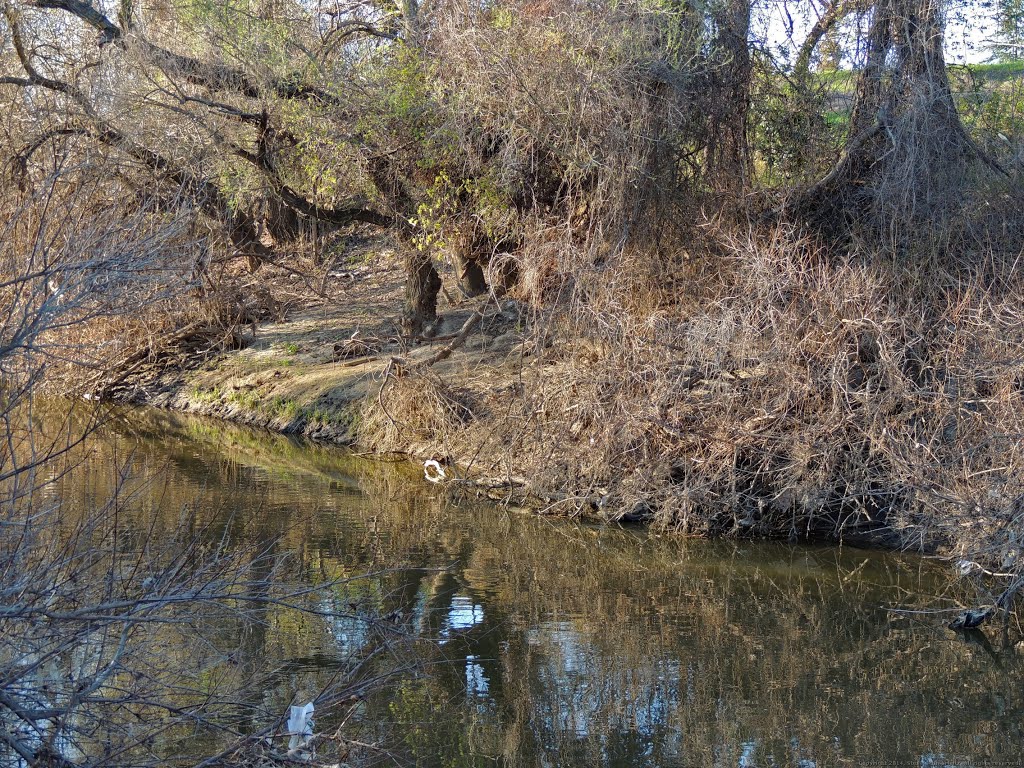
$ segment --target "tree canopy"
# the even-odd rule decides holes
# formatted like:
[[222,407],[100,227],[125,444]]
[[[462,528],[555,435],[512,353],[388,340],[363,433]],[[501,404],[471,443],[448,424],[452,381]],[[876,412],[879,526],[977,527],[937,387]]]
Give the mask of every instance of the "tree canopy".
[[[658,241],[691,228],[696,210],[728,218],[761,216],[792,221],[843,246],[851,237],[905,250],[909,232],[949,232],[943,224],[1017,186],[1018,88],[1016,79],[975,79],[973,94],[955,86],[943,55],[944,5],[938,0],[803,0],[784,9],[811,22],[793,55],[780,56],[777,41],[755,40],[751,19],[760,11],[748,0],[721,0],[705,5],[668,0],[553,3],[542,0],[488,2],[302,2],[246,0],[106,4],[87,0],[5,0],[0,88],[9,107],[2,119],[11,178],[23,195],[61,163],[88,158],[67,181],[92,173],[126,207],[187,210],[220,233],[225,247],[256,267],[314,222],[326,228],[360,224],[395,233],[408,253],[410,330],[433,318],[438,287],[434,260],[449,259],[464,291],[472,293],[515,280],[514,260],[550,226],[568,226],[596,260],[629,244]],[[1003,16],[1012,34],[1014,11],[1007,3]],[[501,274],[484,274],[506,255]]]

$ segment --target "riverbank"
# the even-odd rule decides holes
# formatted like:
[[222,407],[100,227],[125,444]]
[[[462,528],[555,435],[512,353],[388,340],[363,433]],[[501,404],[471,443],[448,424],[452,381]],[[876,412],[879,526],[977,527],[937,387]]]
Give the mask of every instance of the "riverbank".
[[439,459],[452,473],[474,478],[482,490],[529,505],[543,504],[552,494],[530,486],[511,465],[482,461],[483,457],[451,452],[445,445],[446,430],[471,416],[462,400],[487,401],[491,409],[509,408],[522,395],[524,379],[530,379],[536,358],[526,306],[513,299],[442,297],[441,317],[426,336],[411,340],[402,337],[397,321],[404,293],[404,273],[395,253],[382,246],[381,252],[361,256],[357,265],[346,262],[326,274],[319,291],[294,274],[268,267],[260,277],[270,291],[289,298],[275,303],[282,308],[280,319],[252,324],[242,330],[237,348],[187,359],[176,357],[173,365],[148,366],[121,380],[109,393],[115,400],[224,419],[232,422],[380,453],[404,453],[420,459]]
[[[1013,572],[1018,555],[1015,532],[1019,526],[1021,409],[1024,337],[1019,280],[933,272],[929,284],[920,279],[923,269],[884,262],[826,260],[808,244],[738,247],[715,263],[676,263],[671,277],[630,287],[631,305],[614,305],[622,285],[569,306],[531,301],[527,290],[506,298],[442,299],[441,319],[428,338],[403,339],[396,323],[404,293],[398,256],[386,249],[328,272],[324,296],[304,295],[281,319],[247,328],[241,348],[124,382],[120,398],[350,445],[369,452],[402,453],[447,464],[452,474],[477,480],[489,495],[548,513],[650,523],[689,535],[825,540],[945,553]],[[295,279],[283,273],[263,282],[296,287]]]

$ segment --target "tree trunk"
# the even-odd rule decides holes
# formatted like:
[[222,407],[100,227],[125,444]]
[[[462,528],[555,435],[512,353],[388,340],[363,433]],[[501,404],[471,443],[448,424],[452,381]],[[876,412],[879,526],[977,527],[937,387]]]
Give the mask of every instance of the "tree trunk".
[[459,288],[463,294],[469,297],[475,297],[486,293],[488,289],[483,269],[478,259],[472,256],[457,255],[454,259]]
[[963,203],[969,161],[989,162],[966,132],[957,113],[944,62],[942,22],[940,0],[878,0],[867,42],[867,58],[858,78],[844,154],[829,173],[797,199],[793,211],[827,233],[845,236],[851,226],[863,225],[863,232],[876,234],[886,242],[902,248],[911,237],[934,231]]
[[467,213],[463,212],[462,220],[450,225],[449,244],[448,250],[453,264],[458,287],[462,294],[468,297],[480,296],[489,290],[485,277],[484,266],[493,249],[491,241],[474,223]]
[[244,256],[250,272],[255,272],[261,267],[263,263],[272,258],[272,251],[260,240],[260,229],[252,217],[246,214],[236,212],[228,215],[227,226],[229,239],[237,250],[239,255]]
[[421,24],[419,14],[420,10],[418,0],[401,0],[400,7],[403,21],[405,40],[407,44],[418,46],[420,41]]
[[414,248],[409,248],[406,258],[406,306],[403,321],[403,331],[410,336],[421,336],[428,325],[437,319],[437,299],[441,286],[441,280],[433,265],[430,255]]
[[799,50],[793,70],[793,78],[800,83],[806,83],[809,77],[811,60],[815,50],[826,36],[830,34],[843,19],[848,12],[853,9],[854,3],[842,0],[832,0],[809,31]]
[[712,86],[716,95],[708,127],[708,143],[706,153],[706,168],[711,187],[739,194],[748,182],[747,157],[747,117],[749,108],[752,67],[748,43],[751,9],[750,0],[722,0],[711,13],[717,32],[713,48],[717,58]]
[[398,234],[408,252],[405,260],[406,282],[406,299],[402,322],[404,332],[412,336],[421,335],[426,325],[437,319],[437,299],[441,286],[441,281],[429,253],[422,252],[412,243],[412,232],[405,221],[415,215],[415,203],[404,183],[398,169],[394,167],[391,159],[385,156],[369,158],[368,169],[371,180],[378,191],[398,217]]
[[301,231],[301,221],[297,212],[292,208],[283,203],[277,196],[271,196],[267,201],[266,206],[265,225],[268,231],[276,242],[290,242],[297,239]]

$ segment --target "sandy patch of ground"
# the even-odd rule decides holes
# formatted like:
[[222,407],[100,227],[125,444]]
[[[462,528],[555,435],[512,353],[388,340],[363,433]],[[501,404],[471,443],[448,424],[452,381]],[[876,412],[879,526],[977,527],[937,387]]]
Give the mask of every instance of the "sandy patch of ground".
[[[322,284],[323,290],[293,273],[280,273],[267,282],[282,308],[280,320],[246,328],[243,347],[200,361],[185,369],[167,369],[154,380],[137,383],[133,399],[186,412],[215,416],[251,425],[348,444],[356,438],[359,413],[367,399],[377,397],[387,365],[420,366],[456,342],[449,356],[429,366],[446,379],[471,378],[478,385],[497,386],[516,374],[522,362],[524,338],[520,307],[512,300],[499,301],[487,296],[474,299],[453,299],[449,291],[441,298],[440,319],[431,338],[410,340],[400,337],[397,321],[403,302],[403,273],[395,253],[386,251],[364,257],[359,265],[332,270]],[[465,322],[479,313],[480,319],[463,339],[455,339]]]

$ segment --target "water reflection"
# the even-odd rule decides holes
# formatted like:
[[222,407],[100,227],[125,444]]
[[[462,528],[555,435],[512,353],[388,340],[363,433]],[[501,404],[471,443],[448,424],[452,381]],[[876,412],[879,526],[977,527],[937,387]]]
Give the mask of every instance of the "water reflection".
[[[1022,757],[1021,647],[947,632],[938,618],[892,613],[887,607],[933,605],[946,582],[926,560],[858,551],[765,544],[716,545],[516,516],[489,506],[454,504],[403,466],[367,463],[335,450],[164,414],[133,415],[92,443],[87,468],[59,481],[61,495],[85,505],[106,494],[110,466],[129,455],[133,477],[155,479],[137,490],[130,503],[138,514],[155,516],[172,529],[183,505],[198,505],[218,516],[235,543],[263,542],[294,553],[303,577],[313,584],[368,572],[376,574],[320,597],[321,621],[270,613],[260,626],[225,628],[226,644],[237,646],[235,664],[259,657],[278,660],[273,686],[258,693],[281,711],[302,690],[312,689],[343,659],[382,629],[359,619],[360,613],[386,615],[395,637],[431,637],[438,642],[409,646],[409,674],[364,702],[358,716],[362,740],[386,744],[399,764],[435,765],[784,766],[976,766],[1017,763]],[[318,712],[318,725],[331,725],[331,714]]]
[[484,618],[484,612],[483,607],[473,601],[472,597],[466,595],[456,594],[452,598],[444,621],[440,631],[440,637],[447,638],[454,632],[469,629],[483,622]]

